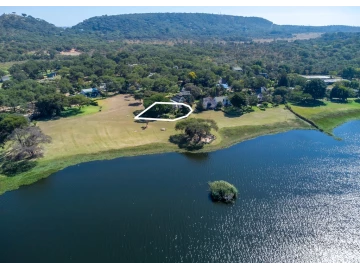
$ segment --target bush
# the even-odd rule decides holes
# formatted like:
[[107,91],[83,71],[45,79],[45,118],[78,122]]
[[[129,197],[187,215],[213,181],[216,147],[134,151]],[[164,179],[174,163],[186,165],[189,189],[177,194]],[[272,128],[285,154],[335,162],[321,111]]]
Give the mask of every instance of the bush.
[[226,115],[231,116],[240,116],[244,113],[243,112],[240,108],[233,107],[235,106],[229,106],[231,107],[227,107],[223,108],[223,111]]
[[90,100],[90,105],[94,106],[98,106],[98,102],[94,100]]
[[214,201],[219,201],[227,203],[234,202],[234,201],[237,197],[238,193],[238,191],[235,186],[225,181],[221,180],[217,181],[211,182],[208,183],[210,188],[211,196]]

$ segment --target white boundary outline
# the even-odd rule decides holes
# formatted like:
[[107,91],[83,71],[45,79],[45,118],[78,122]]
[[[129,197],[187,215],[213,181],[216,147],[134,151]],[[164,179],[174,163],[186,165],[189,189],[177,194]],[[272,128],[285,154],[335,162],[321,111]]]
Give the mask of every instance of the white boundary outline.
[[[173,102],[154,102],[152,105],[147,108],[142,112],[136,116],[135,117],[134,119],[137,120],[147,120],[164,121],[171,121],[169,122],[175,121],[186,118],[193,112],[192,108],[188,104]],[[163,104],[170,105],[179,106],[179,105],[188,107],[190,110],[188,114],[179,118],[171,119],[151,118],[141,117],[140,116],[151,108],[157,104]]]

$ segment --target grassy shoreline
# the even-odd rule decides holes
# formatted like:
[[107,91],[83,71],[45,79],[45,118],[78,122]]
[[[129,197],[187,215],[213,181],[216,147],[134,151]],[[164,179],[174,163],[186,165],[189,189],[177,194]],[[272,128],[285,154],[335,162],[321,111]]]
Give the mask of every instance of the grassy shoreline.
[[[95,147],[87,148],[88,152],[74,152],[67,155],[54,155],[63,145],[51,150],[53,154],[39,160],[37,165],[32,169],[26,172],[10,177],[0,175],[0,195],[8,191],[17,189],[21,186],[25,185],[29,185],[67,167],[90,161],[115,159],[121,157],[176,152],[180,153],[191,152],[179,148],[168,141],[168,136],[173,133],[172,126],[168,125],[169,133],[157,133],[156,131],[160,126],[153,125],[152,133],[144,133],[140,136],[162,136],[151,142],[145,139],[141,145],[126,146],[132,143],[123,144],[116,148],[118,144],[108,145],[108,141]],[[235,144],[261,136],[266,135],[274,134],[296,129],[315,129],[310,124],[294,116],[294,114],[289,115],[282,109],[274,112],[270,111],[251,114],[237,118],[226,118],[219,113],[210,112],[206,114],[202,114],[191,117],[210,118],[218,120],[221,125],[219,131],[214,133],[217,138],[212,144],[205,146],[202,150],[190,151],[194,153],[210,152],[230,147]],[[312,121],[326,133],[332,136],[332,130],[337,126],[351,120],[360,119],[360,104],[355,104],[341,105],[331,104],[326,106],[311,108],[306,108],[292,105],[292,109],[303,117]],[[127,116],[126,125],[130,125],[131,118]],[[49,128],[53,129],[56,122],[49,124]],[[140,132],[136,132],[127,137],[131,138]],[[94,118],[86,118],[86,115],[82,120],[87,119],[92,122]],[[110,139],[114,142],[114,137],[105,137]],[[265,118],[274,113],[269,119]],[[114,121],[112,117],[108,117],[112,121]],[[81,141],[76,141],[76,145]],[[118,111],[112,111],[118,114]]]
[[[46,158],[40,160],[36,167],[24,173],[11,177],[0,176],[0,195],[4,194],[5,192],[18,189],[20,186],[29,185],[47,177],[55,173],[68,167],[87,162],[99,160],[108,160],[123,157],[176,152],[180,153],[189,152],[178,148],[175,144],[168,143],[156,143],[118,149],[89,154],[84,154],[64,157],[64,158],[51,159],[47,160]],[[310,129],[311,127],[301,120],[294,120],[286,122],[268,125],[231,127],[221,129],[217,134],[217,144],[206,145],[203,149],[191,152],[196,153],[211,152],[229,147],[235,144],[261,136],[279,133],[296,129]]]

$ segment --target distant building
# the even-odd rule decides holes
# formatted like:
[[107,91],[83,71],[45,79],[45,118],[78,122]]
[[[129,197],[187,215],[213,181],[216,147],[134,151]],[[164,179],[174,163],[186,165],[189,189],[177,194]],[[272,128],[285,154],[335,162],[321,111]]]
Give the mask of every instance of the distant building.
[[0,77],[0,82],[10,81],[8,80],[10,80],[10,76],[2,76],[4,77]]
[[268,74],[266,73],[260,73],[258,74],[264,77],[264,78],[268,79]]
[[331,79],[331,77],[326,75],[300,75],[303,77],[307,79],[320,79],[324,80],[327,79]]
[[187,102],[189,98],[191,95],[190,91],[181,90],[179,93],[170,99],[172,102],[181,103]]
[[242,72],[243,70],[241,67],[237,66],[231,68],[233,69],[231,70],[235,71]]
[[97,88],[90,88],[88,89],[82,89],[80,93],[88,97],[96,97],[100,94]]
[[349,81],[345,79],[337,78],[339,79],[324,79],[323,81],[327,84],[329,85],[337,82],[344,81]]
[[99,88],[99,90],[104,91],[106,91],[106,83],[100,83]]
[[214,97],[216,98],[208,97],[203,99],[203,108],[206,109],[215,109],[219,101],[220,102],[221,102],[223,106],[230,106],[231,104],[227,96],[221,96],[219,97]]
[[53,72],[49,73],[45,76],[48,76],[46,77],[50,79],[56,77],[56,72]]
[[267,93],[267,88],[265,87],[261,87],[255,90],[258,100],[258,101],[262,102],[260,101],[263,101],[263,95]]

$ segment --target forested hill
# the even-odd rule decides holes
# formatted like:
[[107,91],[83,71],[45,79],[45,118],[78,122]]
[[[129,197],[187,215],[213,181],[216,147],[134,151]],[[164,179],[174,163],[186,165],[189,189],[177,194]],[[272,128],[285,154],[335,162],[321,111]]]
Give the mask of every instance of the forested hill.
[[41,36],[51,36],[60,33],[63,29],[55,26],[55,25],[49,23],[44,20],[32,17],[32,16],[24,14],[22,16],[13,14],[4,14],[0,16],[0,36],[6,36],[10,38],[20,35],[25,35],[29,34]]
[[204,40],[208,39],[233,40],[239,41],[254,38],[268,38],[289,37],[293,34],[297,33],[320,32],[360,32],[360,27],[340,26],[325,26],[321,27],[307,26],[286,26],[276,25],[265,19],[257,17],[248,17],[224,15],[219,15],[199,13],[149,13],[147,14],[130,14],[107,16],[107,15],[95,17],[86,20],[71,28],[70,31],[86,34],[96,34],[108,39],[157,39],[161,40],[166,39],[183,39]]

